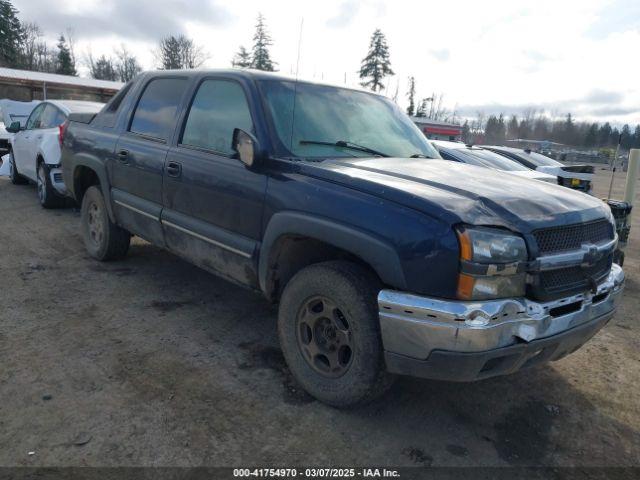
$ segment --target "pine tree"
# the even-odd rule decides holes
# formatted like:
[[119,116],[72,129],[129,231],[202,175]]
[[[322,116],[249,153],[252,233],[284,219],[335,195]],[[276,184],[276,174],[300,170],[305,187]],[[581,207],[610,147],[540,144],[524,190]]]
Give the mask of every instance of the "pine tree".
[[244,46],[240,46],[238,51],[235,55],[232,61],[232,67],[239,68],[250,68],[252,64],[251,55]]
[[462,136],[462,141],[468,144],[472,143],[471,129],[470,128],[468,120],[465,120],[465,121],[462,127],[462,133],[461,138]]
[[409,104],[407,108],[407,114],[411,116],[415,115],[415,80],[413,76],[412,76],[410,77],[409,78],[409,90],[408,94]]
[[76,76],[77,74],[74,61],[72,57],[70,49],[64,36],[61,34],[58,40],[57,46],[58,50],[56,72],[58,74]]
[[632,143],[632,148],[636,148],[640,149],[640,124],[638,125],[637,125],[634,131]]
[[115,64],[112,58],[108,58],[104,55],[102,55],[95,61],[91,53],[89,53],[88,58],[89,69],[91,77],[95,79],[114,81],[118,80],[118,75]]
[[622,129],[621,133],[622,137],[621,142],[621,147],[627,149],[633,148],[632,147],[632,143],[633,139],[630,127],[628,124],[625,124]]
[[24,40],[24,32],[20,22],[17,16],[18,12],[12,4],[6,0],[0,0],[0,66],[5,67],[14,68],[19,67],[21,46]]
[[427,115],[427,102],[431,100],[432,99],[427,98],[423,98],[420,103],[416,111],[415,117],[426,117]]
[[268,31],[267,32],[263,15],[260,13],[257,20],[256,29],[253,39],[254,42],[251,57],[252,57],[251,68],[271,72],[275,71],[275,62],[272,61],[270,57],[269,48],[273,43]]
[[369,88],[373,91],[379,91],[383,89],[382,81],[386,76],[395,74],[391,68],[389,50],[385,36],[380,29],[376,29],[371,38],[368,55],[362,60],[361,67],[359,73],[360,79],[362,79],[361,85]]
[[506,135],[508,139],[517,139],[519,134],[519,126],[518,119],[516,115],[512,115],[507,125],[507,130]]
[[584,142],[584,146],[589,147],[593,147],[597,146],[598,140],[598,123],[592,123],[589,127],[585,136]]
[[162,39],[159,44],[158,50],[156,54],[160,64],[160,68],[165,70],[180,69],[182,68],[182,61],[180,47],[180,43],[177,37],[171,35]]
[[600,126],[598,133],[598,146],[604,147],[609,145],[612,129],[610,124],[611,123],[607,122]]

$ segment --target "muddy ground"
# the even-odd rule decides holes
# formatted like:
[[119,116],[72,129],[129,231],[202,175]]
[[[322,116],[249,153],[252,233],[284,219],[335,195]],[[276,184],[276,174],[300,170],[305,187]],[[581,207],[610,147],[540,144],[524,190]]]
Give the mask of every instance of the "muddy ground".
[[[0,466],[90,466],[297,465],[459,465],[640,466],[640,326],[637,318],[640,307],[640,202],[627,254],[627,291],[617,317],[580,351],[550,366],[468,385],[402,378],[386,396],[365,408],[341,412],[313,400],[296,388],[287,371],[275,337],[276,310],[259,296],[220,280],[136,238],[125,261],[101,264],[86,256],[79,233],[79,214],[72,209],[45,211],[38,205],[34,186],[15,186],[0,177]],[[605,172],[598,170],[597,192],[602,196],[609,182]],[[623,178],[616,181],[616,193],[622,192]]]

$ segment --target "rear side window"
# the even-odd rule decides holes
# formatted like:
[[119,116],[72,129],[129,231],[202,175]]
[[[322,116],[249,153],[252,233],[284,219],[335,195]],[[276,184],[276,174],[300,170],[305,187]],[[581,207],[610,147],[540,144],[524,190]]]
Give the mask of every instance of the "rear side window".
[[56,107],[50,104],[47,104],[43,113],[40,120],[40,128],[54,128],[59,126],[65,122],[66,118],[65,114],[60,110]]
[[130,81],[113,97],[96,117],[96,120],[92,123],[97,126],[103,126],[111,128],[115,127],[118,111],[123,101],[131,89],[135,81]]
[[175,125],[177,109],[188,81],[184,78],[159,78],[151,81],[146,87],[138,103],[131,122],[130,131],[139,134],[167,141]]
[[195,96],[187,118],[181,143],[185,145],[192,146],[221,153],[227,155],[233,154],[232,143],[232,135],[235,127],[252,133],[253,125],[248,103],[242,87],[234,81],[220,80],[206,80],[200,86]]

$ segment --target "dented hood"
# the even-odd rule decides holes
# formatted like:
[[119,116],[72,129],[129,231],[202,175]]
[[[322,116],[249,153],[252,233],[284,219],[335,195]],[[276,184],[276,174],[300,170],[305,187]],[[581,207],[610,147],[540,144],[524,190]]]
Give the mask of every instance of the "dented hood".
[[460,223],[503,226],[522,233],[549,226],[583,222],[601,218],[611,218],[611,213],[603,202],[591,196],[549,183],[517,177],[508,173],[451,161],[431,159],[380,158],[348,159],[341,158],[303,164],[301,173],[339,183],[423,212],[430,216],[439,218],[451,224]]

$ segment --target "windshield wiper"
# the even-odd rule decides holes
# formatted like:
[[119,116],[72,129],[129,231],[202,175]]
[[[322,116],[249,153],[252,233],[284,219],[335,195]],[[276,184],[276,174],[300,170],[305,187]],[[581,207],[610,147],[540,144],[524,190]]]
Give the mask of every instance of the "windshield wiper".
[[307,140],[301,140],[299,143],[302,145],[318,145],[335,146],[363,152],[382,157],[389,157],[389,155],[370,148],[365,146],[363,146],[346,141],[342,140],[339,140],[335,142],[330,142]]
[[430,159],[434,159],[434,157],[430,157],[421,153],[417,153],[410,155],[409,159],[410,158],[421,158]]

